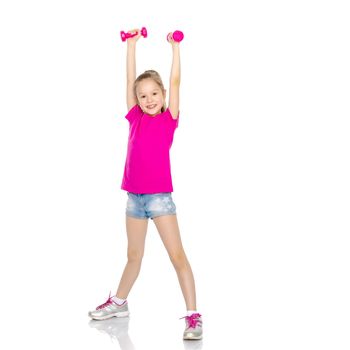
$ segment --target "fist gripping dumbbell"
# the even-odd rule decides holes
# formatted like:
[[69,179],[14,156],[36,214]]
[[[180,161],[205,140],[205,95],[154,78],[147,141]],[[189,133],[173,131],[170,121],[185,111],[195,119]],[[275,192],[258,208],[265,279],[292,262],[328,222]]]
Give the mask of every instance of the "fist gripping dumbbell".
[[[123,31],[121,31],[121,38],[123,42],[127,40],[129,38],[131,38],[139,34],[137,33],[139,32],[133,33],[126,33]],[[145,38],[147,37],[147,31],[145,27],[142,27],[141,31],[141,35]]]
[[170,37],[171,38],[176,42],[181,42],[183,40],[184,36],[183,32],[182,32],[178,30],[174,31],[173,33],[169,33],[167,36],[167,37],[168,42]]

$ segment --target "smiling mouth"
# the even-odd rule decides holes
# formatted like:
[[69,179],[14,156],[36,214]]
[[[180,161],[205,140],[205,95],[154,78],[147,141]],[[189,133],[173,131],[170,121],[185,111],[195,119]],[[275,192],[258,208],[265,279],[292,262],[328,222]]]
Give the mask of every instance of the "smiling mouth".
[[156,104],[151,104],[153,105],[148,105],[147,107],[148,109],[152,109],[156,107]]

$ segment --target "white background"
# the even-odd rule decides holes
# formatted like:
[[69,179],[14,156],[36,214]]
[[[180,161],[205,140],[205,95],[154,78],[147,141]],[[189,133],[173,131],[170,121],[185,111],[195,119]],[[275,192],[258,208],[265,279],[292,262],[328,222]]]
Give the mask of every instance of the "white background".
[[[344,1],[240,1],[190,2],[86,0],[26,1],[1,1],[0,10],[0,166],[1,348],[102,349],[348,349],[350,320],[349,249],[350,170],[349,163],[349,99],[350,87],[349,12]],[[150,220],[142,271],[129,296],[130,311],[129,332],[114,332],[102,327],[103,334],[89,324],[87,312],[106,300],[110,291],[115,292],[126,261],[125,209],[127,196],[120,188],[125,161],[128,131],[125,97],[125,67],[126,45],[120,40],[119,31],[147,26],[149,37],[139,40],[137,50],[137,74],[149,68],[158,70],[167,86],[170,70],[172,49],[165,39],[168,32],[179,29],[186,33],[181,48],[182,79],[179,127],[176,131],[171,154],[175,202],[182,239],[196,279],[198,309],[203,315],[204,341],[188,344],[182,342],[185,306],[175,273],[154,225]]]

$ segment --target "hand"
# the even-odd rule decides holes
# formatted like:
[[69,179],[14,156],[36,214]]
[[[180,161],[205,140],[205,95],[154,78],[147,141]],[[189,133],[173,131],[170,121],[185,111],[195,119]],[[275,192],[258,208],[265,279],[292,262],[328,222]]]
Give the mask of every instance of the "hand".
[[137,33],[138,34],[133,37],[127,39],[127,42],[130,43],[136,43],[140,37],[141,35],[141,30],[137,28],[138,29],[133,29],[128,31],[129,34],[133,34],[137,32]]
[[175,41],[172,36],[173,34],[173,32],[170,32],[167,37],[169,43],[174,47],[174,46],[178,46],[179,44],[179,42]]

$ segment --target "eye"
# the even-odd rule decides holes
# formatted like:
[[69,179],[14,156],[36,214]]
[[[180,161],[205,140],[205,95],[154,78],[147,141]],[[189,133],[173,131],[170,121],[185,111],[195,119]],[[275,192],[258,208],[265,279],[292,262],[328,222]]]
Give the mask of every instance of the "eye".
[[157,92],[154,92],[153,95],[157,95]]

